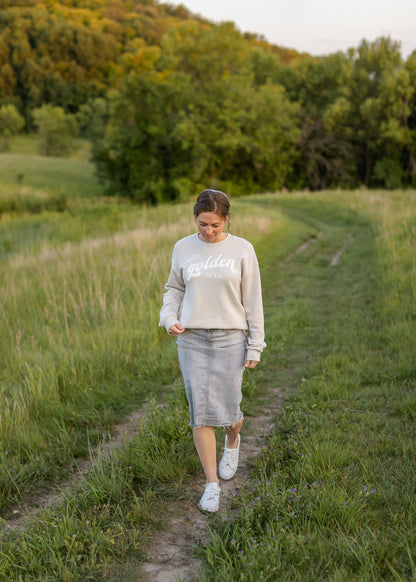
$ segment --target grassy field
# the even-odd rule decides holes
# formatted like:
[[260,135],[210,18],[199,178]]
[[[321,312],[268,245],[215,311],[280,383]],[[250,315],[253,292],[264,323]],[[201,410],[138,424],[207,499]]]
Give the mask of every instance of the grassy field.
[[[276,204],[281,211],[319,226],[323,236],[313,246],[283,268],[266,252],[263,256],[267,319],[274,350],[268,353],[264,368],[265,381],[271,382],[270,372],[274,370],[278,386],[289,377],[299,390],[276,415],[276,430],[266,439],[262,455],[256,462],[257,483],[233,498],[234,511],[227,522],[212,524],[210,545],[202,552],[208,567],[202,580],[368,581],[389,580],[414,580],[416,576],[415,517],[415,413],[416,409],[415,322],[416,271],[415,267],[416,201],[414,192],[377,193],[359,192],[278,197]],[[338,249],[345,250],[337,267],[330,264]]]
[[[127,412],[145,406],[146,420],[131,441],[92,468],[86,479],[55,508],[44,508],[21,529],[1,529],[0,580],[102,580],[116,562],[142,559],[150,531],[158,525],[165,502],[187,495],[186,481],[201,470],[192,443],[174,342],[156,325],[173,242],[193,230],[192,203],[154,208],[137,208],[123,201],[105,199],[86,159],[57,160],[34,157],[28,149],[24,155],[14,152],[0,156],[0,258],[2,331],[0,341],[0,507],[3,518],[9,518],[12,508],[36,495],[41,487],[61,481],[72,472],[77,458],[86,456],[91,446],[110,438],[115,425]],[[349,192],[257,195],[238,199],[233,203],[232,231],[254,242],[262,267],[268,347],[262,363],[244,384],[244,413],[253,415],[257,396],[271,387],[290,387],[295,393],[276,414],[276,428],[267,437],[254,469],[255,484],[235,494],[227,520],[210,519],[210,542],[199,550],[207,569],[200,580],[332,580],[411,580],[416,578],[415,448],[414,443],[415,398],[416,192]],[[50,207],[48,200],[62,196],[66,203]],[[9,206],[15,192],[22,198],[17,208]],[[300,253],[294,252],[306,241],[313,241]]]

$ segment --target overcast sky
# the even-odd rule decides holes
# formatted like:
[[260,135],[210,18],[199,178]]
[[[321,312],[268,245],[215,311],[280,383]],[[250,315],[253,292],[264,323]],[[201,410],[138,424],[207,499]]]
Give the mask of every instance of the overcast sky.
[[262,35],[270,42],[286,48],[291,48],[317,56],[358,47],[363,38],[373,42],[378,36],[388,36],[401,43],[402,53],[406,59],[416,48],[416,0],[350,0],[342,2],[335,0],[177,0],[168,0],[172,5],[184,4],[189,10],[217,23],[224,21],[233,21],[240,31],[258,33]]

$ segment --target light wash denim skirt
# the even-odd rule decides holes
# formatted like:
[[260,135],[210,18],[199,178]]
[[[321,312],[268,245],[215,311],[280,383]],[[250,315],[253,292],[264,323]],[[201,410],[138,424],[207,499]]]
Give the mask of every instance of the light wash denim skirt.
[[243,418],[240,408],[242,397],[241,387],[245,366],[247,335],[245,331],[232,329],[188,329],[177,337],[178,352],[180,366],[184,381],[190,412],[190,423],[193,427],[212,426],[233,426]]

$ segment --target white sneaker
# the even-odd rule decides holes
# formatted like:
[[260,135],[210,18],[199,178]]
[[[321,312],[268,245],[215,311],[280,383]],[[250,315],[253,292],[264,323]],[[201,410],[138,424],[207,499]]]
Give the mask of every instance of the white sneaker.
[[219,502],[221,489],[216,482],[212,482],[205,485],[205,490],[203,495],[199,503],[199,508],[204,511],[211,512],[217,512],[219,509]]
[[227,435],[225,439],[225,444],[224,453],[221,461],[219,467],[219,472],[221,479],[225,480],[229,480],[234,476],[237,470],[238,466],[239,457],[240,439],[240,435],[238,435],[238,443],[236,449],[228,449],[226,445],[227,445]]

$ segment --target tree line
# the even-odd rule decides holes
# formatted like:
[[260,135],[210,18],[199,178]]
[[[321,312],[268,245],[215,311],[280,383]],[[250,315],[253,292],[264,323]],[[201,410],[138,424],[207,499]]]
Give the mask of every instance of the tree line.
[[[270,45],[260,37],[240,33],[232,23],[213,25],[185,9],[150,1],[102,0],[47,2],[7,6],[9,0],[0,0],[0,105],[14,106],[25,120],[27,129],[46,127],[48,115],[73,116],[79,130],[93,142],[93,158],[99,177],[112,195],[126,195],[135,200],[156,202],[185,199],[199,188],[211,186],[236,194],[281,189],[353,187],[358,186],[396,188],[416,185],[416,51],[404,61],[398,43],[386,36],[371,42],[365,40],[356,48],[317,59]],[[53,144],[46,153],[53,154]]]

